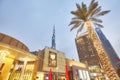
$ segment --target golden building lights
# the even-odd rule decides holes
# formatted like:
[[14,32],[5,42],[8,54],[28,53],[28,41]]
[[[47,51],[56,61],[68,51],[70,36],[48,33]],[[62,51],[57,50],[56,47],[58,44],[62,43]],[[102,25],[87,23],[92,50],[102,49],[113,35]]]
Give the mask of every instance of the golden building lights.
[[5,59],[6,55],[7,55],[11,54],[9,52],[4,50],[0,50],[0,68],[1,68]]

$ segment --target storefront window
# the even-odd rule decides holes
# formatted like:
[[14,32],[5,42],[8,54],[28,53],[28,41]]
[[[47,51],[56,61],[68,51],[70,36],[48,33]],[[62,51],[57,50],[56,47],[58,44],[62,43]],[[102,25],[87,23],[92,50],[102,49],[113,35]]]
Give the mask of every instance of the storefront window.
[[88,72],[89,71],[83,70],[79,70],[79,76],[80,80],[90,80],[90,78]]

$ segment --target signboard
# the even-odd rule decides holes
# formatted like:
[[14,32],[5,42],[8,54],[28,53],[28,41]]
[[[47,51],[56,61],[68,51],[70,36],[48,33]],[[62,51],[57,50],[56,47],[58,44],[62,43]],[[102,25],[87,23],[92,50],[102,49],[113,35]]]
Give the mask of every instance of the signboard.
[[49,54],[49,56],[48,63],[49,61],[48,66],[51,67],[57,67],[57,54],[53,52],[50,51]]

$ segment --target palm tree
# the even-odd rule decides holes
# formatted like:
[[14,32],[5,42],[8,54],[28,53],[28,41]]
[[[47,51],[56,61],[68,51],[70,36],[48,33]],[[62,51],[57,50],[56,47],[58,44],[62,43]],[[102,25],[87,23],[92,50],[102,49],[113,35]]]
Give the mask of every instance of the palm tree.
[[69,25],[73,25],[71,29],[71,31],[74,29],[78,28],[77,33],[77,37],[78,35],[78,34],[81,30],[82,32],[83,27],[87,27],[86,28],[89,33],[90,38],[92,39],[95,47],[98,53],[98,55],[100,59],[100,61],[104,70],[110,79],[111,80],[119,80],[119,78],[114,68],[113,69],[113,65],[112,65],[108,56],[104,51],[96,34],[94,31],[93,27],[92,26],[93,23],[95,25],[102,28],[103,27],[101,23],[102,23],[102,20],[97,17],[99,17],[104,15],[110,12],[110,10],[105,11],[101,11],[101,6],[100,6],[97,4],[99,3],[94,0],[92,0],[89,6],[87,8],[86,3],[85,5],[82,1],[81,7],[78,3],[77,5],[76,3],[77,9],[76,11],[71,11],[71,14],[75,15],[75,17],[73,17]]

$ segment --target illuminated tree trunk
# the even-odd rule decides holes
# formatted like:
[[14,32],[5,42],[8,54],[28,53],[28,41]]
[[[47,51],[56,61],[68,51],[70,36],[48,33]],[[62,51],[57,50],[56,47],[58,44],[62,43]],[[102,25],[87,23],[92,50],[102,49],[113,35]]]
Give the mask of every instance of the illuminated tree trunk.
[[85,24],[85,26],[87,29],[89,33],[90,37],[92,40],[97,51],[101,64],[104,71],[106,73],[110,80],[120,80],[114,68],[113,69],[113,65],[111,63],[110,59],[106,53],[105,52],[96,34],[94,31],[94,29],[93,29],[90,21],[87,21]]

